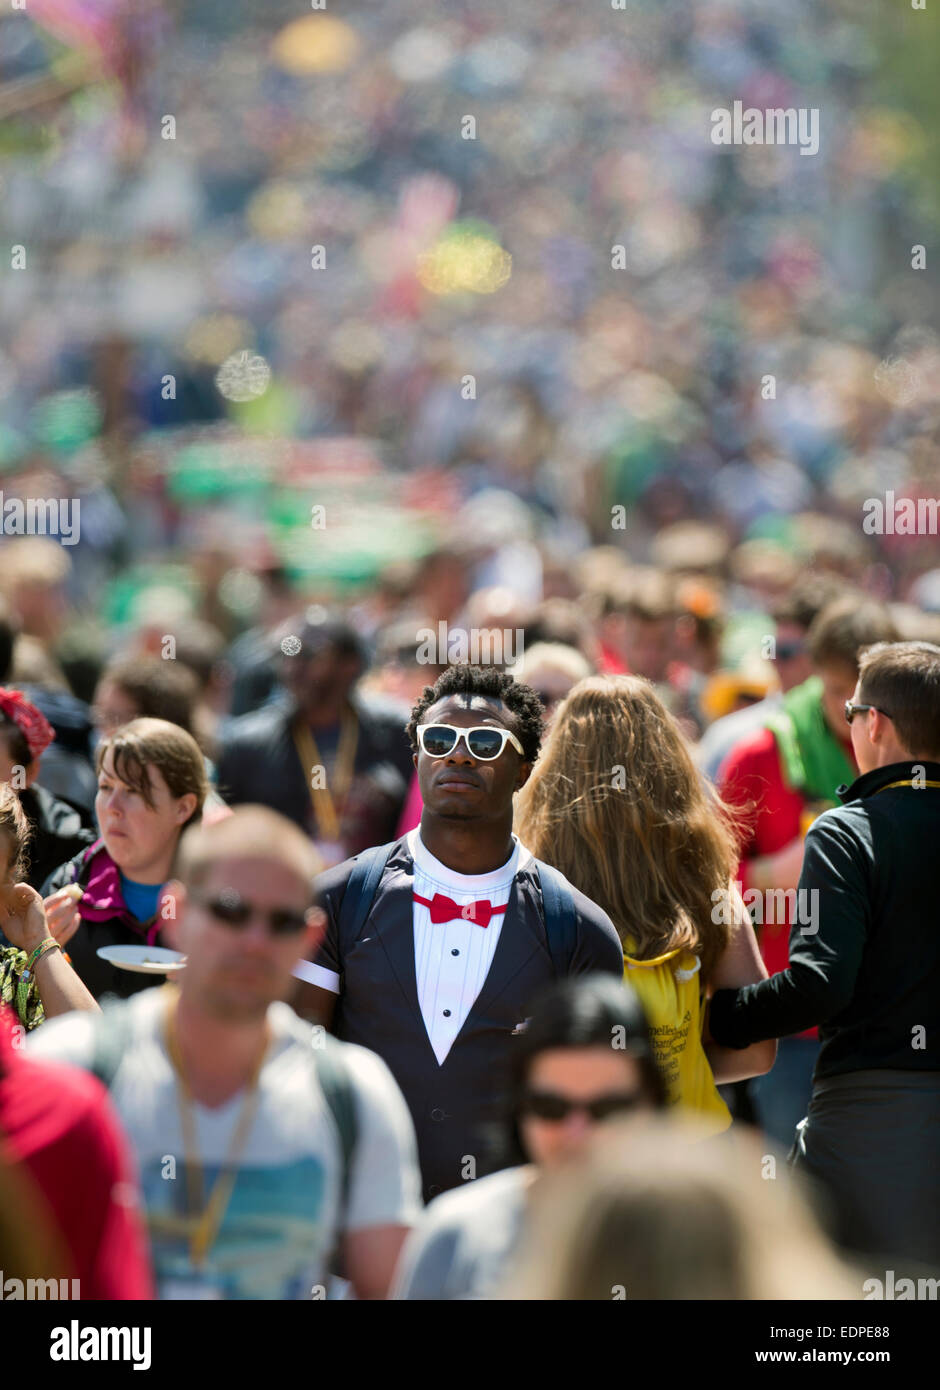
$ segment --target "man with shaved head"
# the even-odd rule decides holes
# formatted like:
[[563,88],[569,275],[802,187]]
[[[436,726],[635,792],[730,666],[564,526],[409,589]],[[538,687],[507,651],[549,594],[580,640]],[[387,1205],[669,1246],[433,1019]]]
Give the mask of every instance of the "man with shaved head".
[[296,960],[317,948],[326,918],[313,904],[313,880],[322,864],[302,830],[266,807],[247,806],[212,824],[195,825],[182,837],[174,879],[163,890],[164,936],[186,954],[186,965],[171,984],[139,993],[98,1016],[99,1027],[85,1027],[77,1014],[46,1025],[41,1052],[89,1069],[105,1079],[137,1152],[161,1298],[323,1298],[329,1257],[337,1252],[359,1297],[384,1297],[405,1235],[420,1204],[414,1134],[404,1101],[384,1062],[361,1047],[337,1042],[301,1019],[284,1002]]

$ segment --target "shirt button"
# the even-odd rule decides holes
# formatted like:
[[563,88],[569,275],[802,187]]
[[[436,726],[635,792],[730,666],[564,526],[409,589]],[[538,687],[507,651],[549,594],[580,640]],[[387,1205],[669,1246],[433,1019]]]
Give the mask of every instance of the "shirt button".
[[453,948],[451,952],[452,956],[459,956],[460,951],[456,948]]
[[429,1195],[432,1197],[438,1195],[441,1191],[440,1185],[432,1184],[428,1189]]
[[446,1017],[450,1017],[452,1012],[448,1009],[444,1009],[443,1012],[443,1016]]
[[440,1122],[445,1118],[445,1112],[439,1108],[435,1108],[430,1112],[430,1117],[433,1121]]

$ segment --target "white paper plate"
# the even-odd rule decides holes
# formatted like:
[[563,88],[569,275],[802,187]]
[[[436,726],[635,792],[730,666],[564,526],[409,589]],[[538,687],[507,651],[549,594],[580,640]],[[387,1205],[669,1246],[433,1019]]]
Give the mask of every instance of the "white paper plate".
[[132,972],[150,974],[161,974],[174,973],[185,967],[186,957],[179,952],[154,946],[110,946],[99,948],[96,955],[118,967]]

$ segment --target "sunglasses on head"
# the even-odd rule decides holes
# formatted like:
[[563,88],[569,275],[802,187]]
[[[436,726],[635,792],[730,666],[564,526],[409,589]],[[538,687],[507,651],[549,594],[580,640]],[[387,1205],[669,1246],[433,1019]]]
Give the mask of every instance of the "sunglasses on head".
[[220,922],[234,930],[243,930],[256,914],[263,918],[272,936],[296,935],[308,925],[305,914],[294,909],[277,908],[265,910],[229,891],[225,891],[210,898],[197,897],[193,900]]
[[509,741],[522,757],[524,750],[518,738],[506,728],[489,726],[458,727],[447,724],[434,723],[418,726],[417,734],[420,748],[427,755],[433,758],[447,757],[455,749],[462,737],[471,756],[480,761],[491,761],[499,757]]
[[543,1121],[558,1123],[564,1121],[573,1112],[586,1113],[593,1122],[600,1122],[617,1113],[625,1113],[642,1105],[645,1096],[639,1091],[609,1093],[584,1102],[572,1100],[565,1096],[548,1091],[530,1091],[524,1095],[521,1107],[523,1111]]
[[844,707],[845,718],[847,723],[851,725],[856,714],[875,710],[889,718],[893,718],[887,712],[875,706],[867,704],[856,703],[851,700],[846,700]]

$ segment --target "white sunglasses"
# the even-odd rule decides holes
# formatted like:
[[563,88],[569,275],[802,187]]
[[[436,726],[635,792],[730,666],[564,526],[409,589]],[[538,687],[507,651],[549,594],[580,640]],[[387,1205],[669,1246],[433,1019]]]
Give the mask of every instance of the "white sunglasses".
[[455,749],[462,737],[471,756],[480,761],[492,761],[499,757],[509,741],[523,758],[524,750],[518,738],[506,728],[487,726],[459,727],[446,724],[435,723],[418,726],[417,733],[420,748],[428,756],[434,758],[446,757]]

